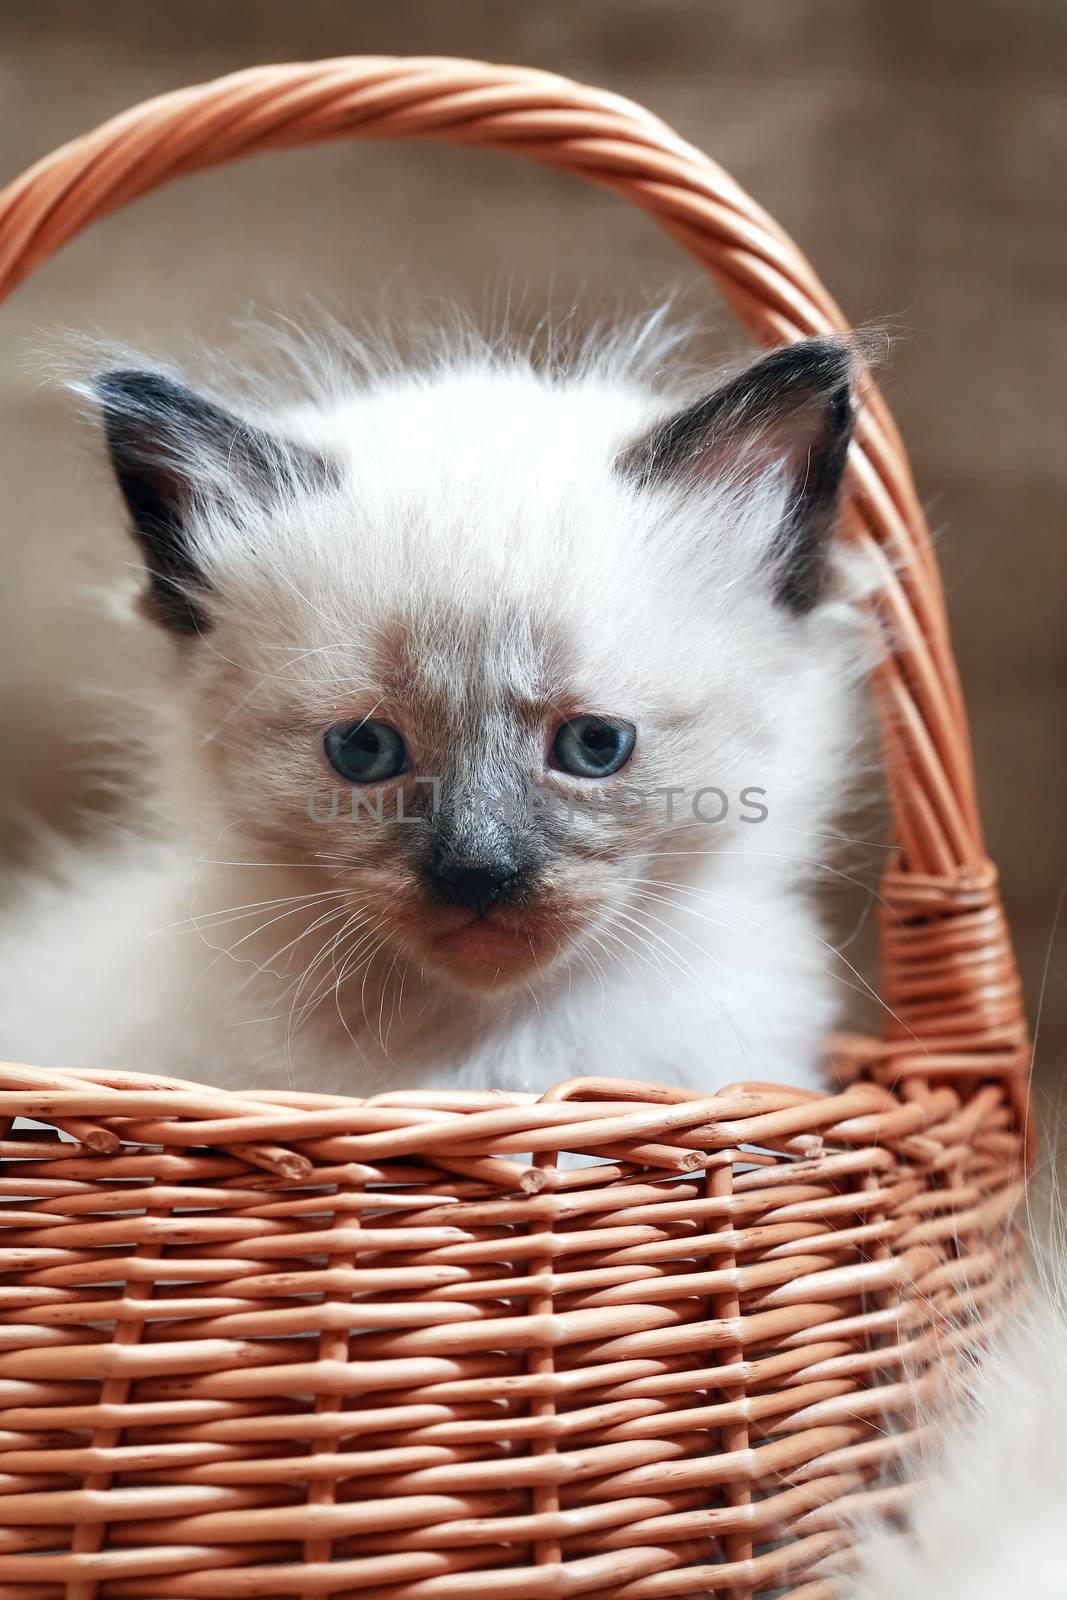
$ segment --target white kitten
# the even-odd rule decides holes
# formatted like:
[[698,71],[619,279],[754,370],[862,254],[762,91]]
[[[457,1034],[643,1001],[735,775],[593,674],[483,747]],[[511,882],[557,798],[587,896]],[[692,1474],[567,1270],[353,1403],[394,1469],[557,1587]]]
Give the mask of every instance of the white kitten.
[[142,611],[170,635],[171,671],[155,717],[154,775],[172,826],[166,842],[69,860],[52,882],[28,885],[0,948],[0,1055],[49,1065],[133,1068],[213,1081],[361,1093],[421,1084],[539,1089],[574,1075],[605,1074],[678,1081],[706,1090],[743,1078],[816,1086],[820,1038],[836,1016],[835,985],[806,878],[852,770],[863,724],[857,692],[866,653],[853,580],[831,542],[852,421],[850,349],[826,338],[775,351],[698,399],[663,394],[617,351],[556,375],[518,357],[461,356],[267,414],[234,413],[157,370],[111,370],[92,386],[147,575]]

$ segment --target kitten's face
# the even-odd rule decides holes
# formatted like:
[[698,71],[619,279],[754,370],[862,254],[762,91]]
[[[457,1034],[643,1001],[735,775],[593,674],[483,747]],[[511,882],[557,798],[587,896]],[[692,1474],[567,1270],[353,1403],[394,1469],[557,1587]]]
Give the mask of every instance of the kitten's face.
[[[656,849],[706,850],[708,834],[676,800],[670,822],[662,791],[671,784],[690,794],[737,765],[758,725],[759,704],[733,694],[708,749],[708,705],[672,675],[671,653],[663,648],[652,691],[610,629],[602,652],[589,647],[589,615],[532,620],[522,601],[484,598],[461,603],[444,598],[364,629],[359,646],[329,645],[323,662],[341,681],[313,686],[285,665],[307,645],[287,645],[265,688],[260,665],[232,674],[205,663],[190,704],[202,735],[219,819],[282,860],[317,864],[327,882],[347,885],[368,926],[407,956],[470,989],[504,988],[599,940],[611,949],[629,941],[622,909],[635,876],[654,875],[650,863]],[[744,731],[737,720],[742,704],[752,717]],[[634,622],[616,611],[617,625]],[[232,632],[220,647],[230,654]]]
[[324,935],[350,916],[355,951],[390,950],[468,991],[505,990],[573,957],[589,964],[646,938],[627,908],[635,888],[685,878],[759,809],[742,794],[780,782],[791,714],[783,687],[804,678],[797,655],[819,598],[824,540],[835,506],[850,419],[846,353],[814,342],[804,359],[783,351],[700,404],[670,418],[639,390],[592,381],[555,388],[529,373],[469,371],[361,397],[324,415],[289,418],[295,450],[176,389],[132,373],[103,380],[112,453],[152,572],[152,612],[181,636],[178,693],[196,772],[190,783],[227,835],[322,876]]

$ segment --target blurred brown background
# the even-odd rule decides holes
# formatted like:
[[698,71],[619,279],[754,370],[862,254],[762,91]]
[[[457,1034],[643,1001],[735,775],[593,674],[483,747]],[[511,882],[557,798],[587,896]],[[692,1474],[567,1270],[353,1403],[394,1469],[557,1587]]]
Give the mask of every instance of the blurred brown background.
[[[641,99],[724,165],[791,230],[856,321],[888,323],[897,336],[887,383],[938,533],[963,677],[970,702],[991,850],[1000,867],[1034,1009],[1044,986],[1041,1060],[1052,1082],[1067,1041],[1067,980],[1052,934],[1065,873],[1063,838],[1066,584],[1056,514],[1063,504],[1062,404],[1065,333],[1067,99],[1063,96],[1067,8],[1056,1],[762,0],[540,0],[526,5],[484,0],[184,0],[176,7],[82,0],[0,0],[0,180],[109,115],[153,93],[260,62],[352,53],[459,54],[545,66]],[[308,294],[337,312],[371,313],[382,291],[454,296],[477,310],[488,288],[528,303],[645,303],[681,287],[687,311],[712,311],[724,345],[738,337],[691,265],[644,218],[621,203],[519,159],[427,147],[367,144],[269,156],[168,188],[99,225],[36,274],[5,310],[0,337],[0,470],[4,487],[0,664],[1,807],[10,816],[23,806],[71,823],[89,788],[84,755],[97,727],[93,712],[71,702],[71,685],[135,682],[144,660],[108,628],[87,591],[120,576],[129,557],[106,480],[68,400],[47,379],[52,349],[74,329],[180,352],[188,339],[225,344],[232,321],[252,304],[298,311]]]

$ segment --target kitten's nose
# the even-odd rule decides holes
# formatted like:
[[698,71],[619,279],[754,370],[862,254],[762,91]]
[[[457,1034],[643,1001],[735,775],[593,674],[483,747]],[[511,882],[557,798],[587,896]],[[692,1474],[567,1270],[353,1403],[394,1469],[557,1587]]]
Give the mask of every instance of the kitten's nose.
[[509,860],[489,863],[452,857],[431,867],[429,874],[430,880],[439,897],[447,901],[467,906],[481,914],[493,904],[504,898],[517,883],[519,875],[513,862]]

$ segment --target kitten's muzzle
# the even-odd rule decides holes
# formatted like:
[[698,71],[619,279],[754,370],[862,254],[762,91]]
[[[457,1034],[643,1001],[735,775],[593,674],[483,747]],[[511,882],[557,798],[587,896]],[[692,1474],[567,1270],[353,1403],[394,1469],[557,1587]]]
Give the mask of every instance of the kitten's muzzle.
[[453,856],[431,864],[426,871],[427,882],[436,898],[446,903],[465,906],[482,915],[493,905],[513,900],[525,886],[528,875],[511,859],[489,862],[460,858]]

